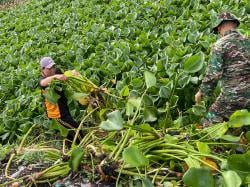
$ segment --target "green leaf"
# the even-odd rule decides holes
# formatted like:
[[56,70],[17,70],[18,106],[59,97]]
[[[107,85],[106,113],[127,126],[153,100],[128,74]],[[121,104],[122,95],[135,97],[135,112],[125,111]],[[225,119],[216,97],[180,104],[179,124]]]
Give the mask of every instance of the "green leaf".
[[125,97],[129,95],[129,88],[126,84],[126,86],[124,86],[120,92],[120,96],[123,97]]
[[187,38],[189,42],[194,43],[195,43],[199,35],[199,33],[197,32],[193,32],[195,33],[189,33]]
[[148,107],[144,108],[144,121],[147,122],[153,122],[157,120],[157,115],[158,113],[156,108],[154,107]]
[[248,3],[246,5],[245,10],[246,8],[246,13],[250,14],[250,2],[248,0]]
[[83,149],[79,147],[75,147],[77,148],[74,148],[71,154],[69,162],[69,166],[74,170],[72,171],[77,171],[82,160],[83,156]]
[[163,187],[174,187],[175,185],[171,182],[167,181],[163,183]]
[[173,95],[170,101],[170,107],[173,108],[177,106],[177,101],[178,103],[179,97],[177,95]]
[[234,171],[223,171],[222,174],[224,181],[224,186],[227,187],[240,187],[241,183],[242,183],[242,181],[238,174]]
[[134,146],[130,146],[130,147],[125,148],[123,152],[123,157],[124,161],[132,167],[139,167],[146,166],[150,163],[149,162],[148,160],[138,148]]
[[161,86],[159,92],[159,96],[162,98],[169,98],[169,97],[171,93],[171,89],[170,88],[165,86]]
[[142,181],[142,186],[145,187],[154,187],[153,183],[147,178],[143,178]]
[[147,88],[149,88],[156,85],[156,77],[155,76],[152,72],[146,71],[145,70],[144,75]]
[[134,108],[135,108],[131,103],[127,102],[126,105],[126,115],[129,116],[130,116],[134,114]]
[[246,138],[249,144],[250,140],[250,131],[248,131],[245,136],[246,136]]
[[192,112],[197,116],[204,116],[204,115],[206,112],[206,107],[201,105],[193,105],[192,110]]
[[230,116],[229,121],[228,123],[229,127],[236,128],[241,127],[245,125],[250,125],[250,112],[249,112],[246,110],[239,110],[235,112]]
[[143,85],[143,80],[139,78],[134,78],[131,82],[132,86],[136,88],[141,88]]
[[150,96],[146,94],[144,95],[142,100],[145,106],[153,106],[154,104],[152,97],[150,97]]
[[155,133],[155,129],[152,128],[149,124],[145,123],[145,124],[138,125],[131,127],[134,129],[139,132],[145,132],[148,133],[146,132]]
[[190,82],[194,84],[198,84],[199,78],[197,77],[191,77],[190,80]]
[[199,52],[199,53],[190,57],[185,61],[184,66],[184,70],[190,73],[194,73],[197,72],[202,69],[202,68],[204,64],[204,60],[205,58],[203,53],[201,52]]
[[138,107],[140,107],[142,100],[141,98],[129,98],[128,102],[126,104],[126,115],[130,116],[134,114],[134,109],[138,109]]
[[219,139],[221,139],[231,142],[239,142],[240,141],[240,137],[238,137],[230,135],[224,135]]
[[196,160],[190,157],[186,158],[184,160],[190,169],[191,168],[193,167],[194,168],[200,168],[201,167],[199,161]]
[[187,172],[184,174],[183,179],[185,185],[189,187],[215,187],[215,184],[211,171],[207,169],[203,168],[189,168]]
[[176,144],[178,142],[178,138],[170,135],[168,134],[167,133],[164,137],[165,142],[168,143]]
[[211,151],[209,147],[206,143],[201,142],[197,141],[199,142],[196,142],[197,147],[200,153],[206,154],[210,154]]
[[228,168],[237,172],[242,178],[246,177],[247,173],[248,175],[250,171],[250,151],[246,152],[248,153],[242,154],[234,154],[229,156],[227,160]]
[[59,130],[60,133],[62,137],[67,137],[68,133],[69,130],[63,126],[58,122],[55,120],[51,120],[51,123],[50,128],[52,129]]
[[89,95],[90,94],[82,93],[76,93],[76,92],[73,94],[73,98],[78,101],[79,101],[85,98],[87,99]]
[[119,130],[121,130],[123,127],[123,119],[121,114],[119,110],[116,110],[112,112],[107,115],[108,119],[106,121],[102,121],[100,125],[101,128],[108,131]]
[[204,129],[204,131],[208,133],[210,137],[210,138],[214,139],[218,139],[222,137],[227,131],[228,130],[228,126],[226,122],[222,123],[216,124],[210,127]]
[[46,89],[47,91],[45,95],[46,99],[48,99],[49,102],[53,104],[57,104],[58,100],[60,97],[54,90],[55,89],[49,88]]
[[179,75],[178,83],[181,88],[184,88],[189,82],[191,78],[192,77],[185,72],[183,72],[180,74]]
[[141,98],[129,98],[128,103],[132,105],[133,107],[138,108],[140,107],[142,100]]

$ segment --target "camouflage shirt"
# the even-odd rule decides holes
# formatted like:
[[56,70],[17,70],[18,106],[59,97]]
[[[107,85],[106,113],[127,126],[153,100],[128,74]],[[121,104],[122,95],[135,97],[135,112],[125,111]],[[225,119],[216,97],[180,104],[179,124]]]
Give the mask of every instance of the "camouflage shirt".
[[235,30],[231,30],[226,32],[224,36],[217,41],[214,45],[212,49],[212,54],[207,70],[205,77],[200,88],[200,89],[204,95],[211,95],[213,91],[217,84],[218,80],[221,80],[221,94],[232,99],[236,99],[239,97],[243,97],[249,101],[250,101],[250,40],[239,33]]

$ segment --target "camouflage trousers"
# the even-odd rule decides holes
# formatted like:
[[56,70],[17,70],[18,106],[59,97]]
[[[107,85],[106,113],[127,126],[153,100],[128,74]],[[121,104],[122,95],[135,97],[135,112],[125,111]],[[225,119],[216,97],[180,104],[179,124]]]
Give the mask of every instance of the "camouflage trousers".
[[234,113],[236,110],[245,109],[249,110],[250,108],[250,98],[245,96],[226,96],[222,93],[211,106],[208,111],[205,117],[203,118],[202,123],[203,126],[208,126],[215,123],[220,123],[229,119],[230,115]]

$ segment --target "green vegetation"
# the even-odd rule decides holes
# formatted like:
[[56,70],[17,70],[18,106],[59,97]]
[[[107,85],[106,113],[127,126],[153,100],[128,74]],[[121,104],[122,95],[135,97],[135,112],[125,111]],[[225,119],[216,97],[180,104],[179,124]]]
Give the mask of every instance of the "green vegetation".
[[[249,158],[249,132],[244,135],[240,133],[226,134],[228,129],[238,131],[242,127],[250,125],[249,112],[245,110],[238,111],[230,117],[230,121],[203,129],[198,129],[201,118],[214,97],[208,98],[200,105],[195,105],[194,96],[203,77],[212,43],[216,41],[216,36],[210,33],[218,12],[229,10],[243,20],[239,30],[249,37],[250,18],[248,12],[248,1],[229,0],[217,1],[189,0],[159,0],[155,1],[145,0],[62,0],[58,1],[46,0],[31,0],[13,9],[0,11],[0,78],[1,82],[0,91],[0,141],[1,161],[12,147],[6,143],[17,144],[22,141],[16,152],[12,152],[5,170],[6,175],[12,163],[24,159],[23,154],[28,151],[44,154],[44,160],[52,166],[31,176],[23,176],[17,180],[27,184],[53,182],[69,173],[71,169],[80,172],[91,181],[109,181],[115,178],[116,183],[122,185],[138,185],[151,186],[155,185],[174,186],[183,185],[199,187],[205,181],[207,186],[237,186],[249,184],[250,175]],[[83,129],[85,136],[78,146],[74,144],[70,149],[61,151],[62,141],[48,142],[53,139],[53,129],[58,129],[64,134],[62,129],[52,121],[47,120],[42,107],[40,92],[38,87],[39,71],[39,59],[44,56],[52,56],[62,69],[76,69],[95,89],[105,87],[109,89],[100,94],[106,101],[96,107],[77,104],[76,100],[85,95],[72,87],[73,83],[65,83],[72,115],[81,123],[78,130]],[[51,93],[52,101],[56,96]],[[242,154],[237,154],[240,147]],[[214,95],[218,94],[219,86]],[[99,97],[94,97],[99,101]]]

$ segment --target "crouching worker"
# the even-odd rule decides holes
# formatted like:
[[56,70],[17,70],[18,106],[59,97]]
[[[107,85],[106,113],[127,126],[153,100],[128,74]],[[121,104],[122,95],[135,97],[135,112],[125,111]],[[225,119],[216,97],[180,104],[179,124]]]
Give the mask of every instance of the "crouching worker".
[[75,133],[75,129],[78,128],[78,124],[72,117],[70,113],[69,108],[67,103],[67,99],[63,91],[54,90],[60,96],[57,102],[57,104],[53,104],[48,101],[45,96],[46,90],[46,89],[53,80],[66,81],[67,77],[62,73],[60,69],[56,68],[56,65],[52,58],[48,57],[43,57],[40,61],[41,72],[41,76],[39,80],[39,86],[40,86],[43,99],[45,108],[49,119],[53,119],[57,121],[63,126],[69,129],[68,135],[67,138],[72,141],[74,139]]
[[221,92],[219,96],[209,109],[209,110],[203,121],[203,125],[207,126],[214,123],[220,123],[227,120],[234,111],[242,109],[250,109],[250,40],[246,37],[242,35],[236,30],[240,23],[240,22],[235,16],[228,12],[226,12],[219,15],[218,20],[214,28],[213,29],[214,33],[219,34],[221,37],[214,45],[212,49],[212,53],[210,61],[207,70],[206,74],[198,92],[196,93],[195,98],[196,103],[199,103],[201,101],[202,97],[212,95],[213,91],[216,86],[218,81],[221,80]]

